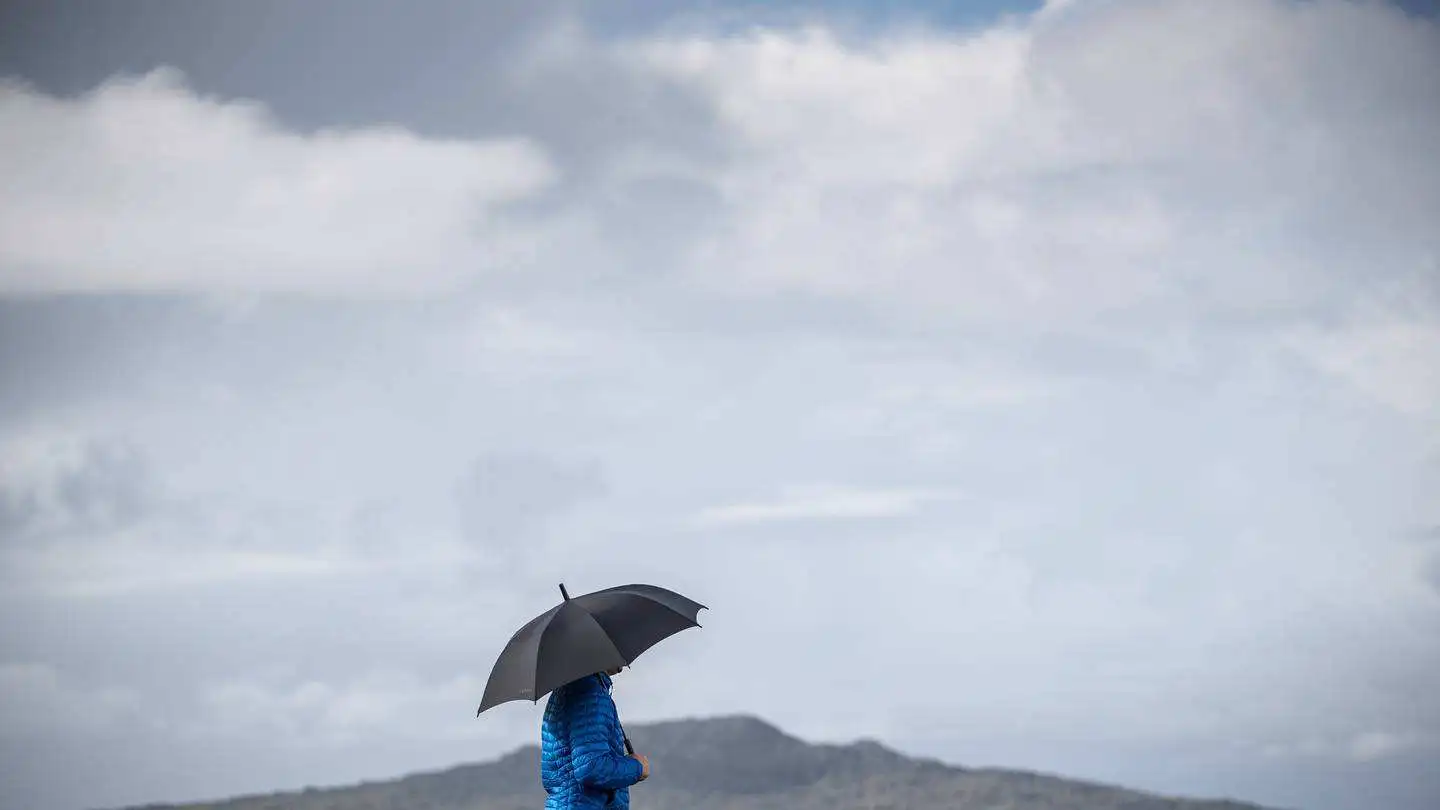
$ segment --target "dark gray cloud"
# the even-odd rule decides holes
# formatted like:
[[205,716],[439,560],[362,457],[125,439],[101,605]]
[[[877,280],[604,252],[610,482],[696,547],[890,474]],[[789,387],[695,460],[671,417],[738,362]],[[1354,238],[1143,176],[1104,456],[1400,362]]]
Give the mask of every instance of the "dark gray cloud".
[[203,93],[264,100],[288,124],[303,129],[397,121],[424,131],[448,135],[463,134],[464,125],[480,119],[504,127],[504,101],[491,78],[528,47],[532,39],[574,5],[566,2],[423,3],[403,9],[381,2],[296,4],[266,0],[237,7],[221,4],[142,0],[122,8],[67,2],[17,2],[5,4],[0,74],[23,77],[52,92],[68,95],[84,92],[117,73],[142,73],[167,65],[181,69]]
[[151,506],[153,495],[145,461],[136,448],[118,445],[90,443],[86,446],[79,468],[65,473],[55,485],[55,493],[62,508],[79,519],[84,527],[112,530],[131,524],[143,517]]
[[[573,52],[564,41],[549,57],[543,44],[582,20],[583,5],[566,0],[474,4],[444,0],[399,9],[385,2],[295,4],[266,0],[239,8],[158,0],[143,0],[120,9],[73,3],[6,3],[0,53],[0,75],[17,76],[48,92],[71,96],[88,91],[117,74],[143,74],[160,67],[178,68],[197,92],[209,96],[260,100],[286,125],[303,131],[393,123],[427,136],[467,138],[522,135],[540,140],[565,169],[563,184],[554,191],[551,206],[565,205],[620,150],[717,155],[726,148],[714,129],[710,104],[693,92],[663,78],[632,70],[600,43],[583,43],[589,52]],[[601,15],[626,34],[657,15],[637,7]]]
[[98,539],[133,526],[147,516],[154,507],[157,492],[145,458],[134,446],[115,440],[87,440],[65,454],[69,457],[50,460],[35,476],[13,475],[0,483],[0,540],[19,543]]

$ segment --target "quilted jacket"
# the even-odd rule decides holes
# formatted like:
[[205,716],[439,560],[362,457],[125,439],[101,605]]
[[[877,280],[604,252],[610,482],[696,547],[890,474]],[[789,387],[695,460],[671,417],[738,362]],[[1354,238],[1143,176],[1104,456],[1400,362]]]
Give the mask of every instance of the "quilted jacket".
[[607,808],[611,810],[629,810],[629,787],[640,780],[643,768],[638,760],[625,754],[623,733],[611,694],[612,680],[602,672],[573,681],[554,691],[548,700],[541,728],[541,780],[547,794],[545,810],[580,810],[586,808]]

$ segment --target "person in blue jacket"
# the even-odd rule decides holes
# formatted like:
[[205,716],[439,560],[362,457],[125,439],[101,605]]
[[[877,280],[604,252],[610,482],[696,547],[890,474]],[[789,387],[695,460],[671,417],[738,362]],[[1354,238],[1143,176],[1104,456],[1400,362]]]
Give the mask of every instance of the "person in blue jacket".
[[629,787],[650,777],[650,766],[647,756],[626,754],[624,735],[611,694],[612,677],[621,671],[617,668],[580,678],[555,690],[549,697],[542,721],[541,738],[541,780],[547,795],[545,810],[581,810],[585,808],[608,808],[612,810],[629,810]]

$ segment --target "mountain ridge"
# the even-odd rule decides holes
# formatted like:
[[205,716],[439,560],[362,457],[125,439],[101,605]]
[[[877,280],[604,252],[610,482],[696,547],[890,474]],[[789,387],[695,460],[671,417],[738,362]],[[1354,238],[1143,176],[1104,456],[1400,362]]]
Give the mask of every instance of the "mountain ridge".
[[[655,763],[655,776],[631,792],[634,810],[919,810],[1276,810],[1232,799],[1198,799],[1166,796],[1107,784],[1034,771],[988,767],[972,768],[904,754],[869,736],[843,743],[811,743],[749,713],[673,718],[628,727],[629,738]],[[544,794],[538,783],[539,745],[532,743],[515,748],[492,759],[414,772],[391,779],[185,803],[153,803],[120,810],[535,810],[543,806]]]

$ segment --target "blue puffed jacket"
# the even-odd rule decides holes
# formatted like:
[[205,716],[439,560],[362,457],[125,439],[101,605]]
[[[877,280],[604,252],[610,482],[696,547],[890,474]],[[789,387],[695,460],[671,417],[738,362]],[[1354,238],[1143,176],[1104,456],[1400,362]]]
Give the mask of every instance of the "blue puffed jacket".
[[555,690],[548,699],[541,730],[541,780],[547,795],[545,810],[579,810],[593,808],[629,810],[629,787],[640,780],[642,767],[639,761],[625,754],[623,733],[611,694],[612,679],[603,672],[573,681]]

